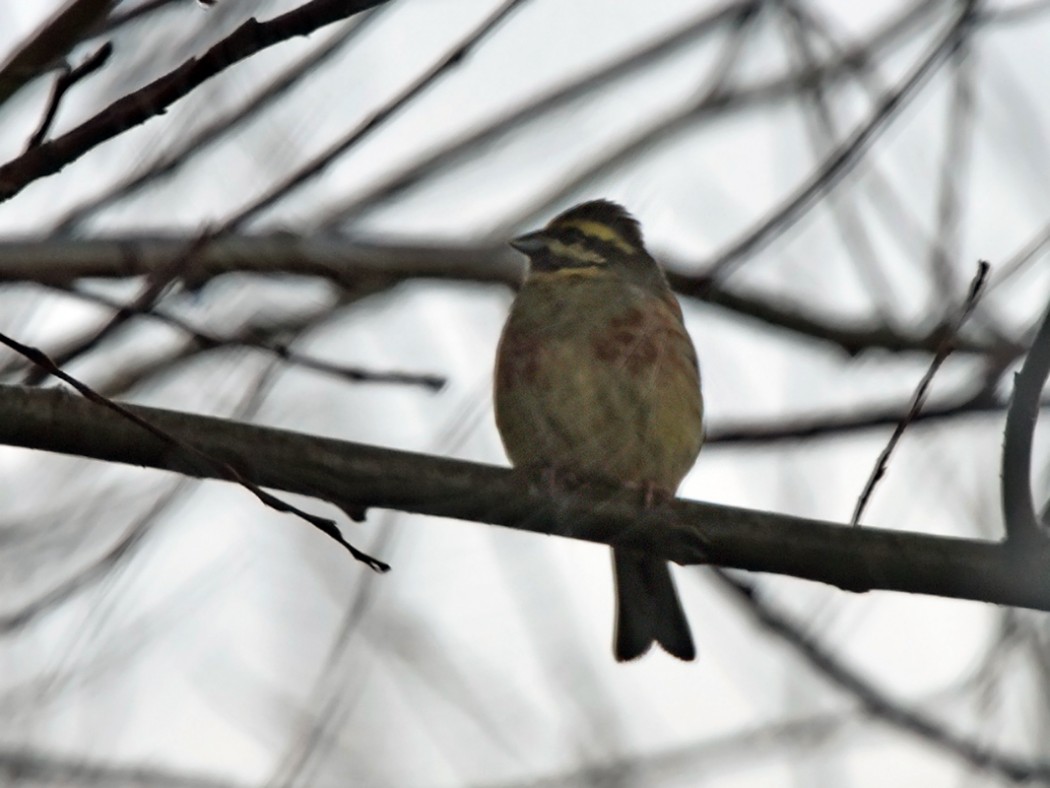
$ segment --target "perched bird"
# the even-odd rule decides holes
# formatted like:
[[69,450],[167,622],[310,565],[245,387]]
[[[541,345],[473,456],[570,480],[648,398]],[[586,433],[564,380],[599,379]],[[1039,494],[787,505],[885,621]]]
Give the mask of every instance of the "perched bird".
[[[697,358],[678,303],[656,261],[646,252],[639,223],[620,205],[603,199],[577,205],[554,218],[544,229],[515,238],[510,245],[529,257],[528,273],[514,301],[498,347],[494,390],[496,422],[507,454],[515,466],[536,473],[621,484],[644,491],[646,501],[672,496],[698,455],[703,440],[702,403]],[[654,641],[679,659],[692,660],[696,654],[691,634],[667,563],[624,550],[613,550],[617,605],[614,650],[617,661],[633,660],[645,653]]]

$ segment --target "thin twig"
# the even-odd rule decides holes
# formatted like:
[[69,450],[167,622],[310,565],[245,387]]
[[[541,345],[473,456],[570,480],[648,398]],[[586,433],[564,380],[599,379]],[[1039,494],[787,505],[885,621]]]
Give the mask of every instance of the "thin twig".
[[[419,386],[438,392],[447,384],[447,378],[436,374],[406,372],[397,370],[380,371],[330,362],[295,350],[286,343],[272,338],[275,334],[298,330],[300,326],[318,319],[319,315],[304,316],[300,319],[292,319],[286,324],[250,324],[243,327],[236,334],[222,335],[204,330],[174,314],[154,308],[138,310],[97,293],[90,293],[78,288],[61,288],[62,291],[81,299],[106,306],[119,311],[133,311],[137,315],[166,324],[186,334],[198,349],[206,351],[226,347],[245,347],[267,352],[289,364],[316,371],[354,383],[396,384]],[[332,308],[342,307],[351,299],[347,298]],[[332,310],[325,308],[320,316],[328,315]]]
[[852,171],[879,135],[903,110],[935,72],[937,66],[953,51],[959,36],[959,31],[972,25],[972,16],[965,8],[949,29],[928,50],[917,64],[897,85],[877,102],[867,121],[852,135],[828,155],[801,186],[773,211],[751,228],[737,241],[719,253],[706,272],[710,277],[719,281],[727,276],[745,259],[770,243],[798,221]]
[[919,383],[913,396],[909,410],[898,423],[887,444],[882,451],[858,499],[851,521],[851,526],[857,526],[876,485],[885,474],[890,456],[905,431],[921,410],[933,378],[944,361],[953,350],[953,339],[975,306],[982,292],[990,267],[988,263],[982,260],[978,264],[977,271],[971,283],[967,297],[949,332],[936,353],[927,371]]
[[[215,231],[206,228],[174,256],[149,274],[146,283],[132,302],[119,308],[111,318],[88,337],[65,352],[51,364],[56,368],[67,365],[75,359],[92,350],[134,316],[148,310],[156,302],[178,277],[182,276],[190,266],[194,257],[215,235]],[[50,370],[47,365],[37,364],[37,368],[26,375],[26,384],[37,385],[45,380]]]
[[[113,401],[102,396],[86,385],[63,371],[45,354],[36,348],[22,344],[0,332],[0,342],[45,369],[47,373],[69,384],[88,400],[114,412],[136,425],[164,443],[201,461],[220,478],[240,485],[248,490],[267,506],[281,512],[293,514],[309,523],[346,548],[356,560],[360,561],[376,572],[389,572],[390,566],[357,549],[344,538],[333,520],[308,513],[265,491],[245,476],[230,463],[222,461],[180,440],[170,433],[155,426],[151,422]],[[357,512],[358,517],[364,516]]]
[[507,0],[463,39],[400,93],[360,123],[348,134],[224,222],[225,229],[233,231],[240,228],[247,222],[293,192],[312,178],[319,174],[333,162],[379,128],[444,75],[456,66],[461,65],[476,47],[498,27],[501,22],[525,0]]
[[758,5],[755,0],[724,5],[714,10],[706,9],[696,19],[675,26],[665,35],[594,69],[567,81],[537,97],[523,101],[492,122],[469,131],[447,143],[440,145],[373,183],[362,193],[340,202],[323,213],[315,226],[316,231],[332,231],[358,219],[366,212],[387,203],[414,186],[435,180],[450,168],[470,157],[493,148],[498,142],[523,126],[585,97],[606,89],[609,84],[639,72],[678,53],[690,45],[697,45],[710,35]]

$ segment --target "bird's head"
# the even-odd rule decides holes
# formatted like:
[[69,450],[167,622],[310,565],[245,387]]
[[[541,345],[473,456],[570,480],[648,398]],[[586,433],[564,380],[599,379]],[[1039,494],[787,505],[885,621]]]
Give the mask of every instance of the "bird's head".
[[609,274],[644,283],[655,274],[662,279],[658,267],[645,249],[639,222],[619,204],[606,200],[594,200],[574,206],[551,220],[543,229],[517,237],[510,241],[511,246],[529,257],[531,274],[557,273]]

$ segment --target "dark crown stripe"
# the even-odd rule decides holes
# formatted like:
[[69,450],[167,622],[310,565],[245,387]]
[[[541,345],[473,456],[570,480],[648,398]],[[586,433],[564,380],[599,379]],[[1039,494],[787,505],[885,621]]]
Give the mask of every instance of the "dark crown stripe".
[[644,247],[640,223],[622,206],[614,202],[602,199],[586,202],[569,209],[556,217],[549,223],[548,228],[554,230],[560,225],[570,225],[574,222],[597,222],[610,228],[628,244],[640,250]]

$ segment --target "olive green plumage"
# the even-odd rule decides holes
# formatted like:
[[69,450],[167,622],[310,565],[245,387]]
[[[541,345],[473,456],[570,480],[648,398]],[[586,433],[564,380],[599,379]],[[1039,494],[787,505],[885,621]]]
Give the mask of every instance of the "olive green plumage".
[[[647,499],[673,493],[694,462],[702,442],[702,402],[695,350],[683,324],[680,308],[659,267],[645,249],[639,225],[621,206],[602,200],[582,204],[554,218],[543,230],[517,238],[511,243],[530,257],[529,273],[514,302],[498,347],[495,383],[495,419],[512,464],[536,472],[549,471],[619,483],[644,491]],[[614,651],[618,660],[630,660],[646,652],[654,640],[680,659],[693,659],[696,650],[666,563],[625,551],[614,551],[618,610]]]

